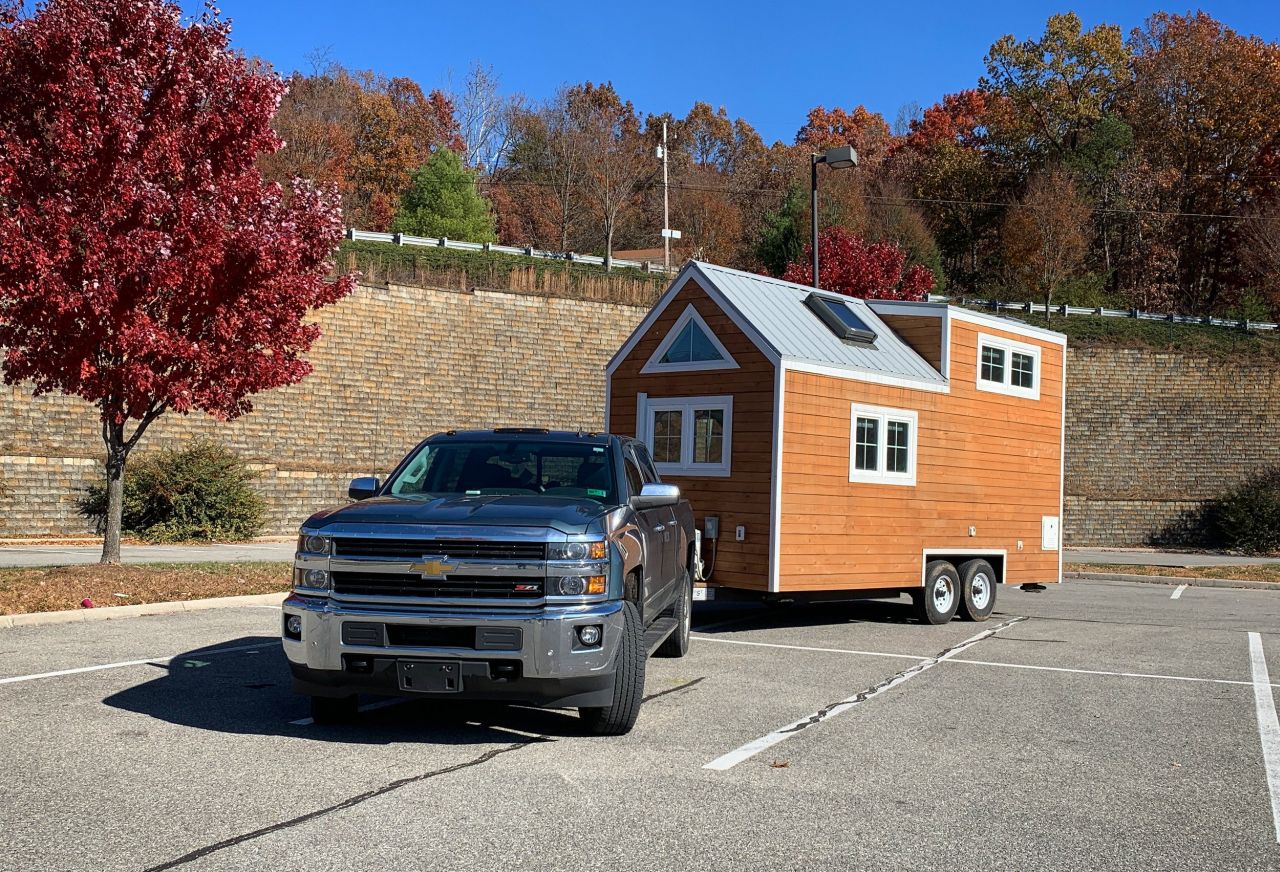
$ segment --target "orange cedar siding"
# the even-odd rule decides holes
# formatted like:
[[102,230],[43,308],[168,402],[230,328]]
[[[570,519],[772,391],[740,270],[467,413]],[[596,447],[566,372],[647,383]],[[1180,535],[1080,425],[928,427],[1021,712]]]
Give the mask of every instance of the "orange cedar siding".
[[[1058,581],[1059,552],[1041,550],[1041,516],[1060,515],[1063,347],[1059,345],[952,318],[950,392],[944,394],[788,371],[785,383],[781,511],[780,590],[797,590],[919,585],[924,549],[1004,549],[1008,551],[1006,582]],[[917,411],[917,485],[899,486],[848,482],[851,407],[855,403]],[[975,383],[979,332],[1041,347],[1040,399],[1034,400],[978,390]],[[978,528],[976,537],[967,536],[970,524]]]
[[[653,399],[693,396],[733,395],[730,477],[664,476],[664,480],[678,485],[690,501],[699,527],[707,514],[720,517],[720,536],[716,548],[713,582],[767,591],[769,570],[770,490],[772,459],[774,393],[774,366],[695,281],[689,280],[614,371],[610,383],[609,432],[636,436],[636,395],[643,392]],[[640,371],[690,303],[738,364],[738,369],[644,374]],[[745,542],[735,542],[735,527],[742,524],[748,529]],[[712,553],[708,543],[704,543],[704,560]]]
[[880,315],[881,319],[904,341],[936,370],[942,372],[942,346],[941,327],[943,319],[940,315]]

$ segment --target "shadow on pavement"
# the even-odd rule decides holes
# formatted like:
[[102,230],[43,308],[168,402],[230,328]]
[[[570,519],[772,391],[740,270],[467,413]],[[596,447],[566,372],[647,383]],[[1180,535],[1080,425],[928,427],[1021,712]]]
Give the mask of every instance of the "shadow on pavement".
[[698,633],[730,633],[759,628],[779,629],[864,623],[887,624],[918,623],[910,598],[903,597],[899,599],[873,599],[765,604],[755,602],[695,603],[692,630]]
[[[580,736],[584,734],[575,712],[462,701],[450,702],[412,698],[360,713],[352,723],[339,726],[290,723],[310,716],[307,699],[292,692],[290,673],[278,637],[247,636],[192,650],[168,661],[150,664],[157,673],[155,678],[103,699],[106,705],[152,717],[174,724],[225,733],[287,736],[323,741],[367,745],[413,742],[466,745],[510,742],[532,736]],[[362,703],[375,703],[387,698],[362,696]]]

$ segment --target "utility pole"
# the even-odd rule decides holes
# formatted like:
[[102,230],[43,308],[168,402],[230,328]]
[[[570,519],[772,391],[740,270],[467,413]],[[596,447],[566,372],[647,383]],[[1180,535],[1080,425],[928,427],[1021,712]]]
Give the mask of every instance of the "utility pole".
[[681,231],[669,229],[669,195],[668,172],[667,124],[664,120],[662,126],[662,145],[657,148],[657,156],[662,160],[663,186],[663,227],[661,232],[664,242],[664,272],[670,274],[670,239],[681,239]]
[[660,151],[662,160],[663,180],[663,208],[664,272],[670,273],[670,236],[667,231],[670,225],[669,218],[668,167],[667,148],[667,124],[664,120],[662,127],[662,145]]

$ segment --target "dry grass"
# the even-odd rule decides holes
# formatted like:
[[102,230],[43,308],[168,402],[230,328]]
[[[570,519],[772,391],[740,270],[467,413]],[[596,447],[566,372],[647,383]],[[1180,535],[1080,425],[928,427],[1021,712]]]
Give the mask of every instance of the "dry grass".
[[161,564],[105,566],[99,565],[0,569],[0,613],[6,615],[80,608],[82,599],[91,599],[96,608],[228,596],[283,592],[289,588],[291,564],[283,562],[247,562],[238,563]]
[[1063,571],[1116,574],[1151,575],[1184,578],[1206,578],[1257,581],[1280,583],[1280,564],[1225,566],[1206,566],[1186,567],[1145,565],[1140,566],[1082,563],[1084,564],[1066,564]]

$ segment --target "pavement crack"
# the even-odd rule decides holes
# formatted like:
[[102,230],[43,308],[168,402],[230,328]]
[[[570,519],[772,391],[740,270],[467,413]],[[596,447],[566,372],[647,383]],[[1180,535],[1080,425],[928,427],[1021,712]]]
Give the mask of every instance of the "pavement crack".
[[501,755],[519,750],[530,745],[554,740],[544,735],[538,735],[527,740],[491,749],[472,759],[418,775],[399,779],[383,786],[354,796],[335,804],[305,814],[300,816],[210,844],[169,861],[148,868],[144,872],[162,872],[202,858],[211,854],[281,830],[292,828],[332,813],[345,810],[367,801],[410,785],[486,763]]
[[851,696],[834,702],[825,706],[805,719],[777,732],[781,734],[795,733],[819,723],[828,717],[835,711],[855,706],[908,679],[914,675],[929,669],[958,652],[967,649],[978,642],[992,637],[1002,630],[1019,622],[1026,621],[1026,617],[1019,616],[1011,619],[977,636],[949,646],[927,660],[915,664]]
[[705,676],[694,679],[684,683],[643,697],[642,702],[648,702],[654,699],[679,691],[691,688],[705,680]]

